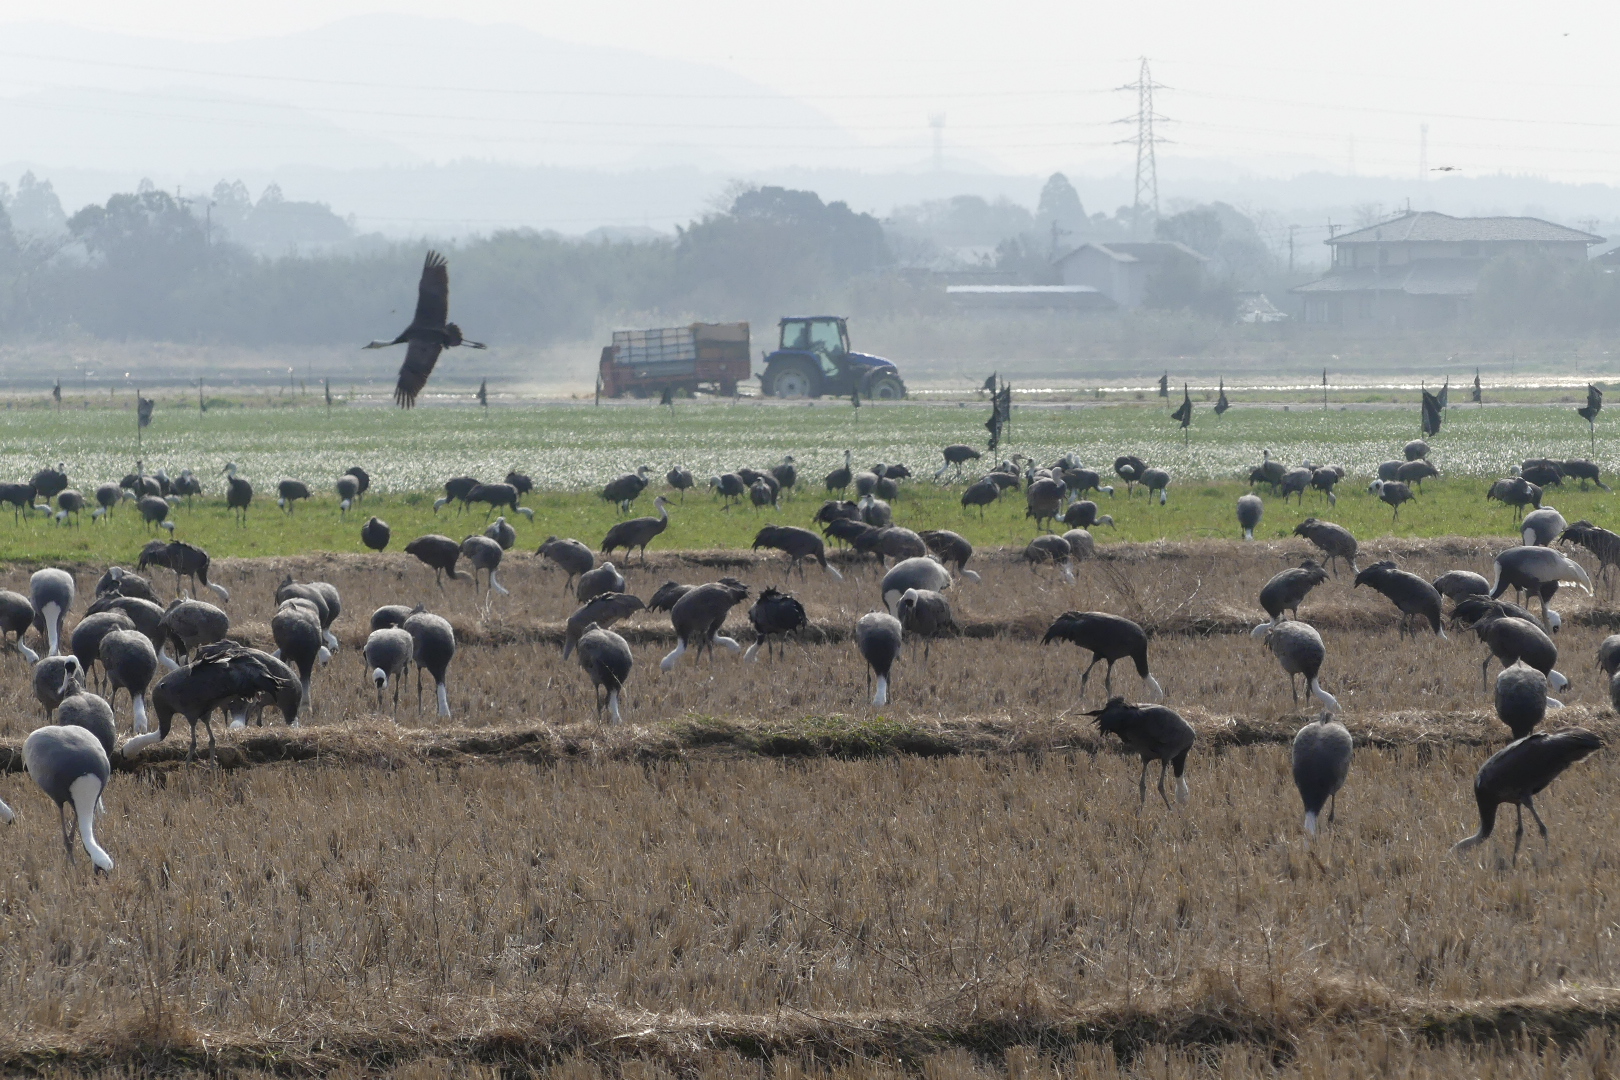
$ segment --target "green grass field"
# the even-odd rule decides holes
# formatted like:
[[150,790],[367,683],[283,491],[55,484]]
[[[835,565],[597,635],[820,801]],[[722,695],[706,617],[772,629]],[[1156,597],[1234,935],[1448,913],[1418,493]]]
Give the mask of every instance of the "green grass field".
[[[645,463],[661,474],[678,462],[700,477],[745,465],[762,467],[794,454],[804,478],[803,493],[785,504],[780,520],[805,525],[823,496],[820,480],[851,449],[857,466],[903,461],[919,474],[896,503],[896,522],[915,528],[952,527],[982,546],[1022,544],[1034,534],[1018,492],[980,516],[959,508],[960,483],[932,484],[941,446],[955,441],[983,446],[985,405],[907,404],[851,408],[845,401],[789,405],[680,402],[674,411],[649,404],[417,409],[346,408],[166,410],[136,444],[131,411],[19,408],[0,410],[0,479],[24,479],[44,464],[64,461],[75,486],[85,493],[132,470],[139,454],[148,470],[193,468],[203,478],[209,496],[175,512],[176,537],[200,544],[217,557],[360,550],[357,527],[372,512],[391,522],[397,545],[428,531],[459,537],[482,526],[482,514],[432,513],[432,500],[445,478],[464,473],[495,481],[515,467],[545,489],[525,501],[536,510],[535,522],[513,521],[528,550],[550,533],[576,536],[594,545],[620,515],[593,494],[606,480]],[[1513,512],[1482,497],[1489,481],[1526,456],[1587,456],[1587,427],[1566,405],[1451,409],[1432,456],[1444,475],[1393,523],[1389,509],[1365,493],[1366,478],[1417,432],[1415,408],[1235,408],[1222,419],[1200,407],[1187,442],[1158,404],[1018,408],[1004,448],[1047,460],[1071,450],[1106,474],[1116,454],[1129,451],[1172,472],[1171,499],[1165,508],[1118,494],[1101,500],[1119,527],[1099,530],[1099,541],[1235,536],[1234,503],[1248,469],[1267,447],[1284,462],[1342,463],[1349,471],[1337,509],[1309,494],[1302,509],[1269,499],[1261,536],[1285,534],[1305,515],[1332,517],[1363,536],[1512,535]],[[0,528],[0,559],[129,559],[150,536],[127,504],[106,524],[62,529],[40,517]],[[674,506],[674,523],[657,544],[668,549],[747,545],[761,522],[779,517],[741,507],[727,514],[701,489]],[[226,460],[235,460],[259,492],[246,529],[236,527],[222,505],[219,471]],[[372,473],[373,497],[341,521],[330,485],[344,469],[357,463]],[[1550,496],[1565,516],[1613,524],[1615,499],[1603,492],[1572,490]],[[318,495],[289,518],[274,508],[276,480],[302,478]],[[1596,461],[1613,462],[1617,446],[1600,419]],[[649,515],[659,479],[633,511]]]

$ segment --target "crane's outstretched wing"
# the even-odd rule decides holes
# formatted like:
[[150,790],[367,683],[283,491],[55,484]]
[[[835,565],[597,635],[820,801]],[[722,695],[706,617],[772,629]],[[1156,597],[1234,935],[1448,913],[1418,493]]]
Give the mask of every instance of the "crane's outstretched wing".
[[401,407],[408,409],[413,407],[417,395],[424,389],[443,347],[436,343],[414,339],[409,342],[405,359],[400,369],[394,395],[395,402]]
[[448,310],[448,272],[445,257],[431,250],[426,257],[419,285],[419,297],[412,326],[436,328],[443,328],[447,320]]

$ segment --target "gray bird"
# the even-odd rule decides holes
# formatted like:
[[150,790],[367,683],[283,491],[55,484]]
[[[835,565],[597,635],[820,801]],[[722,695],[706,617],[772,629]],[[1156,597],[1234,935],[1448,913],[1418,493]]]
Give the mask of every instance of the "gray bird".
[[1139,480],[1147,490],[1150,499],[1155,491],[1161,505],[1165,505],[1167,501],[1167,489],[1171,481],[1170,474],[1165,470],[1158,468],[1149,468],[1141,473]]
[[748,611],[748,618],[756,633],[756,639],[744,654],[744,661],[755,661],[762,643],[765,647],[769,658],[772,639],[777,639],[778,646],[785,650],[785,636],[796,633],[808,625],[808,618],[802,603],[791,595],[768,586]]
[[675,466],[670,469],[666,475],[666,481],[671,488],[680,492],[680,497],[683,502],[685,493],[694,486],[694,477],[690,471],[680,466]]
[[298,674],[305,707],[313,711],[311,684],[314,665],[330,654],[323,643],[319,614],[313,605],[303,598],[291,597],[281,603],[271,620],[272,637],[276,645],[275,655],[284,662],[295,668]]
[[979,460],[982,455],[976,448],[965,444],[952,444],[943,449],[944,464],[934,475],[935,480],[940,479],[946,471],[954,466],[956,470],[955,475],[959,477],[962,471],[962,465],[969,461]]
[[1486,494],[1486,499],[1502,502],[1515,508],[1516,518],[1523,516],[1525,505],[1540,507],[1543,494],[1543,489],[1521,476],[1510,476],[1498,480],[1491,485]]
[[1037,528],[1050,528],[1050,523],[1063,512],[1063,501],[1067,491],[1066,486],[1060,481],[1049,478],[1041,478],[1030,484],[1026,489],[1026,516],[1034,519]]
[[34,667],[31,682],[34,695],[44,708],[45,719],[49,719],[62,700],[73,692],[73,686],[83,679],[83,669],[77,658],[69,654],[44,657]]
[[925,589],[941,593],[950,588],[952,581],[949,571],[940,563],[931,558],[919,557],[902,560],[889,569],[880,583],[880,597],[892,615],[896,612],[900,598],[907,589]]
[[443,578],[446,573],[453,579],[464,579],[470,576],[455,569],[461,554],[461,546],[449,537],[439,534],[427,534],[412,540],[404,549],[406,554],[413,556],[425,565],[435,570],[436,585],[443,591]]
[[977,572],[967,569],[965,565],[975,552],[972,544],[960,535],[952,531],[940,529],[923,531],[918,534],[939,562],[948,566],[954,564],[957,574],[968,580],[976,582],[982,580]]
[[1490,595],[1492,599],[1499,597],[1509,586],[1535,592],[1540,597],[1544,622],[1550,630],[1556,630],[1561,622],[1557,614],[1548,610],[1549,597],[1559,583],[1578,583],[1590,596],[1593,592],[1590,577],[1582,566],[1562,553],[1549,547],[1527,545],[1510,548],[1499,554],[1494,561],[1495,578]]
[[174,572],[176,579],[176,592],[180,593],[180,583],[183,578],[190,579],[194,593],[199,582],[219,596],[223,602],[230,602],[230,593],[225,587],[209,582],[208,577],[211,561],[207,552],[196,546],[177,541],[152,541],[143,548],[138,563],[138,569],[144,570],[149,564],[167,568]]
[[[63,843],[71,861],[72,857],[72,837],[75,820],[85,850],[97,870],[110,872],[114,865],[111,857],[97,842],[95,836],[95,815],[111,772],[109,759],[101,742],[90,732],[78,726],[52,725],[39,728],[29,735],[23,744],[23,760],[28,773],[45,794],[57,804],[62,825]],[[68,802],[73,804],[75,818],[68,818],[64,811]]]
[[101,641],[106,635],[116,630],[135,630],[135,624],[124,612],[116,609],[87,615],[76,625],[69,639],[69,649],[78,660],[87,677],[93,673],[95,665],[99,662]]
[[1330,805],[1328,820],[1333,822],[1336,811],[1336,795],[1345,782],[1353,753],[1353,739],[1344,725],[1333,719],[1331,712],[1324,712],[1318,719],[1303,726],[1293,739],[1291,757],[1293,779],[1304,805],[1304,829],[1308,837],[1316,836],[1318,819],[1324,805]]
[[926,557],[929,551],[928,547],[917,533],[909,529],[892,525],[880,529],[876,538],[877,550],[882,557],[892,558],[898,562],[911,558]]
[[421,673],[425,668],[433,677],[436,685],[437,715],[448,719],[451,715],[447,689],[447,669],[456,652],[454,631],[449,622],[441,617],[427,612],[419,612],[407,618],[402,628],[413,637],[413,662],[417,665],[418,685],[418,708],[421,709]]
[[372,630],[363,647],[364,662],[377,693],[379,711],[383,704],[383,694],[390,680],[394,682],[393,709],[397,715],[400,686],[407,672],[414,650],[414,640],[409,632],[395,626]]
[[1196,739],[1194,729],[1175,711],[1160,705],[1140,706],[1126,703],[1123,697],[1109,697],[1103,708],[1085,713],[1094,717],[1101,734],[1117,734],[1128,748],[1142,757],[1142,770],[1139,783],[1139,803],[1145,803],[1146,779],[1149,764],[1154,761],[1162,762],[1158,790],[1168,810],[1170,803],[1165,788],[1166,773],[1173,767],[1176,779],[1177,802],[1186,803],[1190,797],[1185,775],[1187,756]]
[[766,525],[757,532],[752,546],[754,550],[765,547],[782,551],[790,557],[789,569],[798,568],[802,578],[804,574],[804,559],[814,559],[826,573],[841,581],[842,574],[827,563],[824,540],[814,532],[795,526]]
[[1403,451],[1405,461],[1410,462],[1427,459],[1430,452],[1430,446],[1423,439],[1416,439],[1405,444]]
[[135,735],[145,733],[149,726],[144,696],[158,668],[157,653],[150,639],[138,630],[112,630],[102,638],[99,647],[99,658],[111,690],[109,696],[111,704],[116,705],[116,692],[121,689],[130,695]]
[[629,645],[621,635],[590,622],[584,627],[577,644],[578,662],[587,673],[593,684],[593,698],[597,705],[597,718],[600,723],[603,704],[599,696],[602,689],[607,689],[606,708],[614,724],[621,723],[622,717],[619,705],[620,695],[633,667],[633,658]]
[[1620,634],[1615,634],[1607,637],[1600,643],[1597,654],[1597,663],[1607,676],[1613,677],[1620,669]]
[[1071,564],[1088,560],[1096,557],[1096,549],[1094,537],[1086,528],[1072,528],[1062,534],[1062,538],[1068,543],[1071,555]]
[[1569,684],[1567,678],[1555,669],[1558,653],[1556,643],[1533,621],[1509,613],[1510,605],[1480,597],[1470,597],[1456,605],[1453,614],[1453,623],[1475,631],[1489,650],[1482,662],[1482,689],[1488,685],[1488,667],[1493,656],[1506,667],[1521,660],[1528,666],[1542,673],[1552,688],[1559,689]]
[[504,552],[501,546],[496,540],[481,534],[474,534],[464,538],[461,547],[461,555],[467,559],[473,569],[472,575],[476,596],[478,589],[478,573],[482,570],[486,575],[489,589],[504,595],[509,595],[509,591],[496,579],[496,573],[501,563]]
[[375,516],[371,516],[362,527],[360,533],[362,542],[366,547],[374,551],[381,552],[387,548],[391,540],[391,529],[387,522]]
[[732,608],[747,597],[749,588],[731,578],[718,582],[705,583],[688,591],[670,608],[671,621],[677,635],[677,646],[660,661],[660,670],[666,672],[672,669],[689,647],[695,650],[696,658],[700,658],[706,647],[709,651],[712,664],[714,644],[718,643],[734,652],[742,652],[742,647],[733,639],[718,633]]
[[35,612],[34,626],[48,637],[47,657],[55,655],[59,652],[64,617],[72,607],[75,597],[75,586],[73,578],[67,571],[55,568],[46,568],[35,572],[30,579],[30,599]]
[[1072,550],[1068,541],[1063,537],[1055,535],[1044,535],[1033,538],[1023,551],[1023,558],[1030,564],[1032,572],[1037,565],[1049,563],[1058,567],[1066,580],[1071,583],[1075,580],[1072,561]]
[[1338,713],[1342,709],[1337,699],[1321,688],[1318,676],[1325,657],[1325,645],[1315,628],[1301,621],[1284,619],[1277,622],[1260,625],[1265,632],[1265,640],[1285,672],[1290,675],[1290,687],[1296,707],[1299,699],[1294,679],[1297,674],[1306,677],[1309,694],[1320,700],[1328,713]]
[[148,745],[166,739],[176,713],[184,717],[190,726],[191,739],[187,762],[196,759],[196,725],[202,722],[208,734],[210,758],[216,760],[216,743],[211,718],[215,709],[224,709],[232,713],[231,727],[244,726],[247,707],[265,699],[276,705],[289,725],[296,724],[303,697],[296,674],[284,663],[269,654],[228,641],[219,641],[200,647],[191,663],[165,675],[152,690],[153,709],[157,716],[158,731],[134,736],[125,742],[121,755],[130,760]]
[[1356,563],[1358,544],[1354,536],[1342,526],[1310,517],[1298,524],[1294,530],[1294,535],[1304,537],[1324,553],[1336,576],[1337,561],[1342,558],[1348,563],[1353,573],[1359,573]]
[[1398,520],[1399,505],[1416,498],[1408,484],[1397,481],[1388,481],[1380,479],[1373,482],[1369,487],[1369,493],[1377,495],[1379,499],[1393,508],[1393,519]]
[[615,592],[610,592],[597,595],[577,609],[566,621],[562,657],[567,660],[587,626],[594,625],[607,629],[645,607],[640,599],[630,594]]
[[857,505],[861,508],[862,518],[866,523],[876,528],[883,528],[892,524],[892,509],[888,502],[867,494],[860,499]]
[[1240,496],[1237,502],[1237,518],[1245,540],[1254,540],[1254,529],[1259,525],[1263,515],[1264,507],[1263,500],[1257,495],[1251,493]]
[[595,556],[589,547],[574,538],[561,539],[551,536],[537,548],[536,554],[545,558],[568,574],[563,587],[565,592],[569,590],[578,576],[592,569],[595,564]]
[[1064,523],[1072,528],[1090,529],[1100,525],[1116,526],[1111,515],[1099,514],[1099,506],[1089,499],[1082,499],[1071,503],[1063,513],[1061,519]]
[[374,631],[381,629],[400,628],[409,617],[425,610],[425,605],[419,604],[413,607],[405,605],[383,605],[375,609],[370,619],[369,630]]
[[1055,640],[1066,640],[1092,653],[1092,660],[1081,676],[1082,693],[1091,671],[1098,662],[1106,662],[1105,677],[1105,693],[1111,694],[1111,673],[1114,662],[1129,657],[1155,701],[1162,699],[1164,691],[1149,669],[1147,635],[1140,625],[1128,619],[1107,613],[1070,611],[1059,616],[1048,629],[1042,639],[1043,646]]
[[1365,584],[1386,597],[1402,612],[1398,636],[1404,637],[1409,630],[1415,635],[1414,619],[1427,621],[1433,631],[1443,640],[1446,636],[1441,624],[1441,596],[1433,585],[1414,574],[1398,570],[1392,561],[1385,560],[1374,564],[1356,574],[1353,588]]
[[[13,646],[31,666],[39,660],[38,654],[22,643],[22,636],[33,626],[36,614],[30,598],[9,590],[0,590],[0,641]],[[15,642],[5,642],[6,635],[15,635]]]
[[1302,506],[1304,494],[1310,487],[1315,472],[1309,468],[1301,467],[1286,471],[1277,487],[1278,493],[1285,504],[1291,495],[1297,495]]
[[930,590],[908,589],[902,596],[897,606],[897,617],[905,634],[923,640],[926,664],[932,639],[959,635],[960,630],[954,619],[949,602],[942,594]]
[[1548,681],[1546,675],[1519,661],[1499,671],[1495,686],[1494,703],[1497,716],[1511,731],[1514,739],[1521,739],[1532,733],[1542,722],[1549,706],[1561,707],[1561,703],[1548,697]]
[[339,498],[340,518],[346,517],[347,512],[358,498],[359,492],[359,479],[352,475],[346,474],[337,479],[335,483],[335,490]]
[[575,598],[583,604],[599,594],[610,592],[624,592],[626,587],[626,579],[616,568],[612,562],[604,562],[602,565],[579,575]]
[[695,586],[680,583],[673,581],[667,581],[656,590],[646,604],[648,610],[669,612],[678,601]]
[[496,520],[486,527],[484,535],[496,541],[503,551],[509,551],[515,545],[516,537],[515,530],[507,520],[505,516],[501,514]]
[[1299,567],[1286,569],[1273,576],[1262,589],[1259,595],[1260,604],[1270,617],[1270,623],[1262,623],[1252,631],[1254,636],[1260,636],[1267,625],[1274,625],[1282,619],[1284,612],[1292,611],[1297,619],[1299,605],[1316,586],[1326,581],[1328,577],[1327,572],[1313,560],[1305,559]]
[[964,511],[971,506],[979,506],[983,519],[985,506],[998,500],[1002,493],[1002,485],[989,477],[984,477],[968,486],[961,495],[960,501]]
[[330,627],[341,613],[342,607],[340,594],[334,586],[326,582],[297,583],[289,573],[277,588],[274,598],[278,605],[289,599],[296,598],[306,599],[317,612],[324,642],[333,653],[339,650],[339,641],[330,631]]
[[1476,833],[1452,846],[1453,853],[1462,853],[1482,843],[1493,834],[1498,807],[1504,802],[1514,804],[1518,812],[1513,859],[1515,866],[1523,835],[1523,810],[1529,808],[1546,845],[1549,831],[1533,805],[1533,797],[1543,791],[1568,768],[1603,748],[1605,743],[1598,735],[1580,728],[1570,728],[1553,734],[1535,733],[1511,743],[1487,760],[1476,775],[1474,790],[1480,818],[1480,827]]
[[1491,585],[1482,575],[1469,571],[1454,570],[1441,575],[1431,582],[1435,589],[1443,596],[1455,602],[1472,595],[1489,595]]
[[1425,479],[1438,477],[1438,470],[1426,460],[1415,460],[1406,462],[1399,467],[1396,473],[1396,480],[1401,483],[1409,485],[1415,485],[1420,491],[1422,483]]
[[117,750],[117,731],[112,709],[108,702],[99,696],[87,691],[75,681],[70,680],[71,685],[63,688],[69,691],[57,709],[57,724],[64,726],[79,727],[91,733],[101,745],[110,760]]
[[1526,546],[1547,546],[1560,537],[1568,527],[1568,523],[1556,509],[1550,506],[1543,506],[1525,515],[1520,524],[1520,534]]
[[667,528],[670,519],[667,510],[667,500],[661,494],[654,499],[659,516],[636,518],[617,523],[610,528],[603,541],[601,548],[603,554],[611,555],[618,548],[624,548],[627,562],[633,549],[639,547],[645,564],[647,545]]
[[883,706],[888,703],[893,664],[900,654],[903,637],[903,629],[898,619],[886,612],[868,612],[857,621],[855,635],[857,648],[867,665],[869,687],[872,677],[876,676],[876,688],[872,701],[872,705]]
[[201,646],[218,642],[225,638],[230,628],[230,617],[219,608],[202,601],[177,599],[170,604],[159,626],[177,646],[182,655],[189,655]]

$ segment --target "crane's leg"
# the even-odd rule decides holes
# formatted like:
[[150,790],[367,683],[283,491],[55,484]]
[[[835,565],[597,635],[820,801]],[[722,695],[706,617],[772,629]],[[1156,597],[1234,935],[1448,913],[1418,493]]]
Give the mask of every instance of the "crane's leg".
[[[1167,810],[1172,809],[1169,799],[1165,790],[1165,782],[1170,760],[1166,759],[1161,762],[1161,775],[1158,784],[1158,791],[1165,805]],[[1146,762],[1144,762],[1144,777],[1146,769]]]
[[1330,823],[1335,820],[1336,810],[1336,790],[1330,798],[1330,806],[1328,818]]
[[419,714],[422,710],[422,667],[418,663],[417,670],[418,704],[418,708]]
[[1524,831],[1523,820],[1523,804],[1519,802],[1516,806],[1517,826],[1515,836],[1515,842],[1512,860],[1512,864],[1516,867],[1516,861],[1520,848]]
[[1290,687],[1295,707],[1297,708],[1299,700],[1295,673],[1290,673]]
[[196,753],[196,733],[195,728],[196,720],[190,721],[190,745],[186,761],[187,760],[188,765],[194,761]]
[[1546,826],[1536,809],[1533,802],[1533,797],[1526,797],[1524,804],[1529,810],[1537,825],[1544,842],[1544,852],[1550,849],[1550,842],[1548,838],[1548,831]]
[[1488,652],[1481,664],[1482,678],[1482,689],[1489,690],[1488,675],[1488,669],[1492,654]]
[[1088,678],[1091,671],[1101,659],[1095,653],[1092,661],[1082,674],[1081,683],[1081,692],[1083,693]]
[[1108,659],[1105,671],[1105,693],[1111,697],[1111,673],[1114,662],[1112,659]]
[[1145,804],[1146,776],[1149,763],[1145,757],[1142,763],[1142,768],[1139,783],[1139,810]]
[[72,835],[72,819],[66,814],[66,803],[59,804],[59,824],[61,828],[64,846],[70,864],[75,860],[71,841]]
[[203,721],[208,735],[209,743],[209,750],[211,765],[217,766],[217,747],[215,737],[211,723],[211,713],[204,716]]

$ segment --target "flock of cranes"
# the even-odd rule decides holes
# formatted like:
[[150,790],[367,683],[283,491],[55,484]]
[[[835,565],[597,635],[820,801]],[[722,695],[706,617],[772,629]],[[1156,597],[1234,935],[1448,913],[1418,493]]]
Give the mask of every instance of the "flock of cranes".
[[[30,735],[23,749],[27,772],[58,807],[69,852],[75,827],[95,867],[110,870],[113,860],[95,838],[95,814],[116,757],[134,758],[184,717],[195,757],[199,723],[215,753],[214,713],[221,710],[237,728],[268,704],[290,725],[313,708],[314,674],[339,648],[331,629],[343,602],[330,583],[284,581],[274,594],[270,652],[234,642],[227,610],[195,597],[200,589],[229,605],[230,590],[209,580],[210,556],[190,543],[155,538],[139,552],[134,569],[110,567],[71,633],[64,625],[77,597],[73,575],[51,567],[33,574],[29,595],[0,591],[0,632],[33,667],[33,689],[51,723]],[[1322,711],[1295,736],[1291,763],[1311,836],[1347,779],[1353,746],[1338,699],[1321,684],[1328,646],[1299,610],[1345,566],[1354,582],[1386,597],[1398,611],[1397,634],[1472,630],[1485,648],[1482,679],[1498,660],[1494,707],[1514,740],[1485,763],[1475,781],[1481,828],[1456,846],[1462,852],[1489,837],[1502,802],[1519,808],[1518,855],[1526,808],[1547,836],[1532,799],[1566,768],[1602,747],[1602,739],[1584,730],[1538,731],[1566,678],[1556,669],[1559,616],[1550,606],[1561,584],[1593,589],[1586,568],[1552,545],[1572,543],[1598,557],[1601,573],[1620,563],[1620,537],[1588,522],[1569,523],[1541,501],[1546,488],[1570,479],[1602,484],[1591,462],[1531,459],[1487,493],[1518,508],[1520,540],[1494,559],[1494,580],[1460,569],[1427,581],[1386,560],[1358,566],[1359,544],[1345,527],[1311,516],[1293,530],[1322,554],[1272,576],[1256,598],[1267,618],[1253,628],[1289,679],[1296,707],[1302,690]],[[574,658],[595,692],[597,721],[623,722],[623,691],[635,673],[634,652],[613,626],[641,611],[667,612],[677,643],[658,663],[661,674],[718,646],[752,663],[810,625],[803,603],[783,588],[767,587],[744,610],[755,640],[746,647],[724,629],[754,590],[733,577],[695,584],[665,583],[643,601],[610,557],[641,555],[671,527],[671,507],[696,485],[691,471],[676,466],[663,477],[671,493],[654,497],[655,516],[627,518],[610,527],[597,550],[574,538],[547,537],[535,554],[561,571],[578,607],[564,625],[563,659]],[[971,541],[951,529],[913,531],[894,522],[893,504],[912,472],[889,462],[858,470],[848,452],[822,482],[828,496],[806,526],[765,524],[752,545],[785,553],[787,577],[813,563],[833,579],[844,576],[828,559],[828,542],[875,560],[880,572],[873,608],[855,621],[852,636],[877,707],[891,702],[896,665],[906,644],[921,644],[925,665],[932,640],[960,633],[949,598],[959,582],[979,583]],[[1151,763],[1158,762],[1161,799],[1173,773],[1178,802],[1190,799],[1186,770],[1196,733],[1163,699],[1143,626],[1118,614],[1073,610],[1054,619],[1041,643],[1069,642],[1090,655],[1079,688],[1102,663],[1105,705],[1087,714],[1142,759],[1141,801]],[[1037,534],[1023,554],[1030,565],[1054,564],[1073,582],[1075,565],[1097,555],[1090,529],[1114,522],[1091,497],[1114,496],[1118,487],[1070,454],[1045,466],[1016,454],[964,487],[964,510],[1022,491]],[[361,658],[382,709],[391,683],[394,707],[413,663],[421,708],[423,671],[432,676],[438,717],[451,717],[447,677],[457,646],[451,623],[421,606],[387,605],[373,612]],[[470,579],[475,592],[510,595],[496,574],[518,533],[505,513],[462,541],[427,533],[403,547],[444,583]],[[1236,507],[1239,529],[1251,540],[1264,515],[1263,485],[1283,500],[1317,491],[1332,508],[1344,469],[1330,466],[1285,467],[1267,452]],[[142,516],[159,526],[176,503],[203,490],[189,469],[176,478],[137,470],[95,493],[100,517],[127,499],[162,503]],[[737,469],[708,479],[716,499],[779,508],[801,483],[798,465],[789,457],[767,469]],[[534,520],[520,500],[534,484],[513,471],[499,484],[454,476],[433,508],[482,506]],[[1413,488],[1438,475],[1419,440],[1370,489],[1397,512]],[[19,511],[55,497],[60,521],[74,501],[64,463],[14,487]],[[1138,486],[1162,506],[1169,500],[1170,474],[1123,454],[1111,470],[1130,498]],[[655,480],[644,465],[605,484],[600,496],[626,514]],[[223,468],[228,508],[245,522],[254,490],[232,462]],[[372,479],[354,467],[333,484],[342,514],[363,501]],[[1112,690],[1113,666],[1129,659],[1150,704],[1133,704]],[[1605,642],[1599,657],[1620,710],[1619,634]],[[359,527],[364,545],[383,552],[393,540],[388,525],[373,515]],[[276,503],[288,515],[312,493],[305,483],[281,481]],[[952,445],[934,479],[982,457],[974,448]],[[119,746],[113,706],[121,689],[129,700],[131,735]],[[165,606],[146,575],[156,568],[173,572],[175,598]],[[44,638],[43,656],[21,640],[31,628]]]

